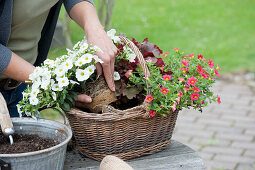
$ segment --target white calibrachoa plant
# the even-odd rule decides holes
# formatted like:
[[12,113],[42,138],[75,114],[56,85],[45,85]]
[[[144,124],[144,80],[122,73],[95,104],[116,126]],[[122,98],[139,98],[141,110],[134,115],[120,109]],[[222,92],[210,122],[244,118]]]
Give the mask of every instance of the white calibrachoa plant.
[[[99,62],[100,63],[104,62],[95,54],[102,50],[96,46],[89,45],[85,37],[82,41],[77,42],[74,46],[72,50],[67,49],[67,55],[60,56],[54,60],[49,59],[45,60],[41,67],[36,67],[33,73],[29,77],[31,85],[23,92],[23,100],[19,102],[18,106],[18,110],[20,114],[24,113],[28,115],[28,116],[37,117],[39,116],[39,111],[46,108],[55,107],[61,108],[67,112],[74,104],[77,99],[77,94],[83,90],[86,86],[86,82],[95,80],[96,74],[95,70],[96,70],[95,64]],[[130,48],[126,46],[121,57],[127,60],[133,63],[136,56]],[[116,45],[118,44],[122,44],[119,37],[115,35],[116,31],[113,29],[107,32],[108,35]],[[114,80],[119,80],[120,76],[118,72],[114,72]]]

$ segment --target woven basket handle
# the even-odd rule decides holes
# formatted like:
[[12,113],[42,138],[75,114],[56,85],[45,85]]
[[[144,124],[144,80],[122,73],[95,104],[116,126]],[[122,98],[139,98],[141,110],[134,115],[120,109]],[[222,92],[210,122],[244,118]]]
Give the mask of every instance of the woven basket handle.
[[[126,44],[127,44],[130,49],[134,52],[138,59],[139,63],[141,66],[144,74],[146,78],[148,78],[150,77],[150,73],[143,56],[142,54],[136,45],[130,40],[125,37],[121,36],[119,36],[121,41]],[[145,109],[146,111],[144,115],[144,117],[150,117],[149,112],[148,106],[149,104],[148,102],[144,102]],[[146,79],[147,91],[147,95],[151,95],[151,91],[149,87],[149,85],[147,79]]]

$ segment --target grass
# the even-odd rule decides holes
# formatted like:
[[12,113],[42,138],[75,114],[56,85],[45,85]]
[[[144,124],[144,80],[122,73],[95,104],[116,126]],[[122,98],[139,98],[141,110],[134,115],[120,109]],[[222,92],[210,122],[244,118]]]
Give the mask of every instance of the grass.
[[[114,28],[130,37],[132,36],[141,41],[147,36],[151,42],[156,44],[165,51],[170,51],[174,48],[180,48],[188,54],[194,52],[197,54],[203,54],[209,58],[213,59],[215,63],[219,64],[224,72],[235,72],[245,70],[255,71],[255,12],[254,14],[255,1],[251,0],[237,0],[233,1],[227,0],[180,0],[176,1],[162,0],[128,0],[117,0],[115,6],[112,21],[112,28]],[[84,36],[83,32],[76,24],[71,23],[71,31],[72,41],[76,42]],[[52,49],[49,55],[55,57],[66,53],[64,49]]]

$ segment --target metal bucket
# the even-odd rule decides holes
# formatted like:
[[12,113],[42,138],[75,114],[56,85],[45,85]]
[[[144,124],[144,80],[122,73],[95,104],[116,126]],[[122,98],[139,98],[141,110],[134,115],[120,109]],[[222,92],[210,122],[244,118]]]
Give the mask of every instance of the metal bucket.
[[60,144],[50,148],[38,151],[16,154],[0,154],[0,158],[7,163],[11,163],[11,169],[14,170],[62,170],[64,165],[65,158],[67,145],[71,138],[72,134],[71,128],[63,124],[54,121],[42,119],[35,120],[31,118],[11,118],[14,126],[15,133],[22,134],[36,134],[40,137],[51,138],[60,142]]

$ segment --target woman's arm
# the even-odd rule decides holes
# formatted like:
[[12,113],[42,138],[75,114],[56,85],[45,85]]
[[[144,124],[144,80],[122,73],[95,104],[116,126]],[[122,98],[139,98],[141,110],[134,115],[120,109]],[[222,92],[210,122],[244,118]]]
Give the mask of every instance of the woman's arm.
[[29,79],[29,75],[33,72],[34,68],[34,66],[19,56],[12,52],[11,60],[6,68],[2,73],[4,75],[8,77],[16,80],[22,82],[28,81]]
[[115,91],[114,79],[113,78],[114,72],[114,68],[115,56],[117,52],[117,49],[110,38],[107,35],[99,21],[95,8],[90,2],[84,1],[78,3],[71,8],[70,13],[71,18],[81,26],[84,30],[89,43],[98,46],[103,52],[104,53],[100,52],[97,54],[103,61],[102,67],[99,65],[97,65],[97,71],[99,75],[103,72],[107,83],[109,87],[112,91]]

